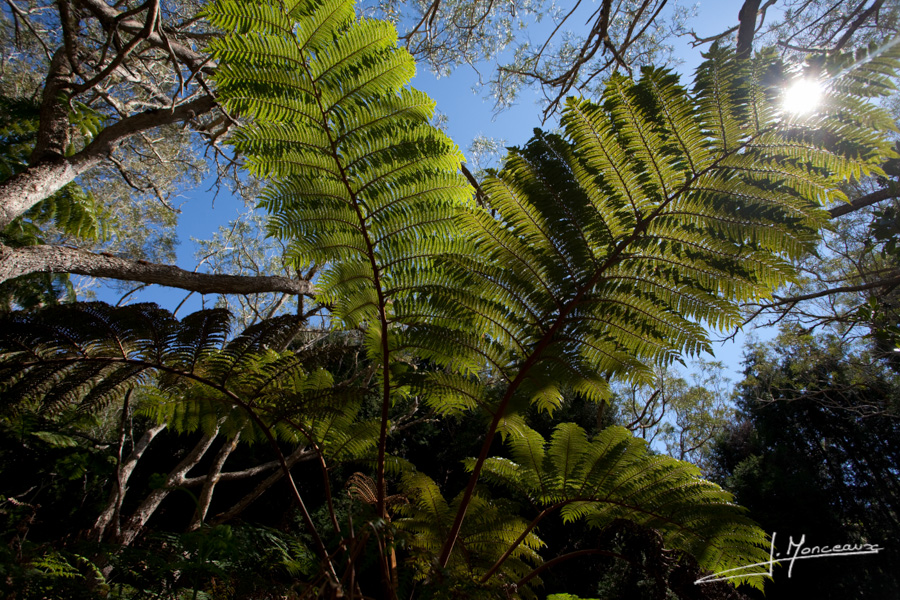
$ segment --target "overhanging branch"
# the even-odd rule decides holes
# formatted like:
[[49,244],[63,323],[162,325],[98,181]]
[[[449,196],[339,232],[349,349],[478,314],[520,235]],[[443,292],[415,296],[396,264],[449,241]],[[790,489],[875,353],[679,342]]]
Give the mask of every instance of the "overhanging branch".
[[834,218],[848,214],[877,203],[886,200],[900,197],[900,186],[893,184],[882,189],[860,197],[847,204],[842,204],[829,210],[829,215]]
[[761,310],[764,309],[787,305],[792,305],[802,302],[838,294],[865,291],[878,288],[892,288],[900,285],[900,271],[895,271],[886,277],[880,278],[875,281],[854,285],[849,285],[826,289],[811,293],[781,298],[776,297],[772,302],[761,305]]
[[127,117],[103,129],[89,145],[71,157],[50,159],[42,161],[0,183],[0,229],[3,229],[19,216],[101,162],[120,143],[132,135],[157,127],[190,120],[213,109],[217,105],[213,97],[204,95],[177,106],[171,110],[151,110]]
[[[135,35],[144,29],[145,23],[137,19],[132,18],[108,4],[103,0],[78,0],[78,4],[89,12],[102,23],[105,29],[110,30],[120,29]],[[193,72],[204,70],[211,72],[212,68],[207,62],[207,57],[185,45],[169,40],[164,39],[160,32],[160,28],[155,28],[146,35],[146,41],[150,44],[166,51],[170,51]]]
[[163,265],[59,246],[42,245],[14,248],[0,245],[0,282],[31,273],[67,273],[155,284],[192,291],[203,294],[246,294],[278,292],[300,295],[315,293],[314,286],[308,281],[278,276],[243,276],[199,273],[188,271],[172,265]]

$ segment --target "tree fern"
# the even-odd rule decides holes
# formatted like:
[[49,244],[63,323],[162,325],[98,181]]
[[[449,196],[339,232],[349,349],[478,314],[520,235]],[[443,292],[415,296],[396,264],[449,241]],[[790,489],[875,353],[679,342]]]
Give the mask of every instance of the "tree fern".
[[[598,103],[571,98],[562,116],[560,135],[539,133],[523,148],[512,152],[501,171],[483,182],[487,207],[471,206],[453,145],[426,123],[432,107],[423,95],[403,87],[414,69],[387,25],[355,18],[350,1],[246,4],[223,0],[210,6],[209,16],[227,35],[214,44],[219,92],[228,110],[250,121],[232,140],[256,173],[272,182],[261,201],[272,217],[272,233],[287,238],[297,265],[328,264],[319,285],[337,326],[363,329],[368,358],[377,365],[381,399],[376,498],[380,515],[385,516],[385,453],[390,405],[408,391],[424,396],[436,413],[484,410],[492,420],[466,490],[450,505],[429,479],[406,479],[415,540],[423,540],[425,526],[447,528],[437,561],[440,567],[458,564],[452,548],[464,536],[466,511],[484,498],[475,489],[484,465],[499,479],[502,464],[488,457],[495,433],[505,434],[520,463],[543,488],[546,470],[567,506],[565,515],[601,526],[621,516],[662,530],[670,543],[691,552],[708,568],[732,567],[759,553],[762,533],[748,525],[726,496],[680,463],[648,457],[645,449],[608,431],[596,451],[615,490],[596,484],[584,505],[568,501],[569,482],[583,481],[576,434],[550,446],[555,458],[543,460],[543,446],[518,413],[531,402],[552,411],[568,388],[596,401],[607,397],[610,377],[643,381],[656,365],[709,349],[706,327],[725,329],[738,324],[740,302],[762,299],[793,276],[791,261],[813,245],[826,217],[821,204],[840,198],[839,182],[873,172],[889,150],[881,134],[888,120],[861,100],[884,92],[894,56],[885,53],[859,67],[844,57],[810,65],[808,71],[832,73],[831,99],[817,114],[803,119],[783,114],[779,89],[788,77],[787,68],[765,53],[750,61],[737,61],[730,52],[714,47],[689,92],[671,72],[646,68],[639,81],[613,76]],[[439,367],[402,380],[399,365],[408,352]],[[665,519],[644,511],[662,507],[675,512]],[[434,552],[435,530],[421,552]],[[619,491],[636,506],[615,504]],[[499,395],[484,383],[499,380]]]
[[[714,49],[699,70],[693,90],[688,92],[669,71],[647,68],[639,81],[612,76],[599,102],[570,98],[561,117],[562,135],[539,132],[524,148],[512,150],[501,171],[481,184],[489,208],[468,210],[465,222],[472,252],[445,256],[442,265],[456,286],[436,285],[428,300],[431,323],[411,331],[408,338],[424,355],[455,368],[466,354],[470,365],[485,364],[506,386],[500,399],[486,403],[473,387],[473,371],[454,379],[435,374],[437,393],[430,395],[433,406],[444,406],[455,384],[459,408],[481,404],[494,416],[465,493],[472,495],[496,432],[522,435],[522,423],[514,414],[530,401],[552,411],[566,387],[596,401],[605,397],[611,376],[640,381],[650,375],[652,364],[670,362],[708,349],[707,327],[725,329],[739,325],[739,304],[764,298],[794,275],[790,261],[812,247],[827,216],[821,205],[842,198],[840,182],[876,171],[890,149],[882,133],[890,121],[877,109],[867,109],[862,119],[854,117],[859,98],[836,78],[828,101],[814,116],[802,118],[783,113],[779,93],[788,76],[768,52],[744,65],[726,50]],[[867,95],[882,93],[889,82],[877,67],[855,74]],[[446,565],[468,504],[463,501],[439,561]],[[472,316],[474,330],[458,317],[463,312]],[[878,58],[888,69],[895,58],[886,54]]]
[[147,303],[118,308],[101,303],[84,303],[48,308],[41,311],[12,313],[3,318],[0,336],[0,388],[6,410],[15,411],[30,407],[46,415],[73,408],[90,413],[122,399],[131,389],[140,389],[141,413],[179,432],[220,431],[231,438],[239,432],[246,443],[268,438],[269,432],[296,444],[315,445],[339,461],[369,453],[374,443],[372,422],[356,422],[361,396],[357,390],[335,385],[331,375],[322,369],[306,369],[303,355],[276,351],[294,331],[295,317],[279,317],[253,326],[231,338],[229,313],[221,309],[203,310],[178,321],[169,312]]
[[222,0],[209,6],[208,18],[227,33],[211,45],[220,63],[216,76],[219,96],[228,109],[251,121],[232,140],[255,173],[271,180],[260,204],[271,213],[271,232],[289,240],[289,254],[298,265],[327,264],[319,280],[320,300],[332,306],[334,320],[348,327],[364,327],[367,353],[379,370],[382,409],[378,467],[379,511],[384,513],[384,451],[394,384],[390,371],[402,345],[396,324],[405,321],[398,299],[415,293],[436,254],[446,250],[458,235],[455,216],[471,195],[471,188],[457,171],[462,155],[442,132],[428,124],[434,105],[424,94],[406,86],[415,70],[412,58],[396,45],[396,30],[387,23],[355,17],[352,0],[337,0],[248,3]]
[[[184,431],[221,429],[250,441],[274,437],[314,447],[322,463],[376,456],[374,489],[350,486],[387,518],[386,473],[394,465],[408,500],[395,523],[411,551],[408,561],[419,580],[440,586],[443,576],[461,593],[527,594],[541,560],[536,529],[548,513],[603,529],[623,519],[659,531],[667,545],[693,555],[705,569],[723,570],[761,559],[765,538],[719,488],[701,480],[694,467],[657,455],[619,429],[606,430],[592,441],[575,425],[559,425],[549,443],[526,426],[522,413],[531,404],[552,412],[568,389],[596,402],[605,399],[613,376],[639,382],[649,377],[653,367],[708,349],[707,327],[725,329],[738,323],[740,302],[760,300],[793,276],[791,261],[813,245],[826,216],[821,204],[840,198],[839,182],[875,171],[889,149],[882,137],[888,119],[864,101],[887,90],[895,51],[811,62],[808,72],[828,79],[830,99],[818,113],[804,118],[783,114],[779,90],[790,71],[767,53],[745,62],[715,47],[688,91],[670,71],[647,68],[638,81],[612,76],[599,102],[569,99],[558,134],[537,133],[524,148],[513,150],[500,171],[483,181],[485,207],[470,203],[471,189],[456,169],[462,157],[454,145],[428,122],[434,106],[426,96],[406,86],[415,68],[388,24],[356,18],[350,0],[311,0],[253,3],[216,0],[206,14],[225,34],[211,43],[217,66],[217,94],[230,114],[246,122],[231,139],[254,173],[271,181],[260,202],[271,216],[271,234],[284,237],[296,266],[324,266],[317,287],[336,328],[358,331],[375,374],[380,414],[372,423],[361,419],[358,400],[370,391],[365,384],[351,390],[304,358],[280,350],[292,327],[290,320],[271,320],[232,338],[226,313],[206,310],[180,321],[149,304],[117,309],[98,304],[7,317],[0,335],[0,385],[7,406],[32,405],[50,413],[72,407],[95,410],[138,386],[155,394],[145,413]],[[480,454],[466,463],[472,473],[466,488],[454,497],[441,491],[433,480],[386,454],[391,408],[412,396],[423,398],[440,415],[479,410],[491,419]],[[481,477],[510,489],[539,513],[530,523],[519,516],[519,507],[478,485]],[[341,585],[334,564],[304,507],[331,585]],[[512,459],[489,457],[497,432],[504,434]],[[352,574],[356,550],[342,544]]]
[[[702,568],[716,572],[734,566],[738,558],[744,565],[768,560],[766,535],[732,503],[732,497],[716,485],[700,479],[699,469],[691,464],[651,453],[646,443],[620,427],[607,428],[592,440],[576,424],[564,423],[556,427],[549,443],[533,430],[526,429],[521,436],[508,436],[507,441],[512,458],[490,458],[485,463],[484,476],[489,481],[501,484],[527,500],[539,512],[525,531],[530,532],[557,511],[565,524],[581,520],[591,528],[604,529],[619,519],[624,519],[661,532],[666,547],[685,551],[696,559]],[[747,582],[762,587],[761,578],[748,578]]]

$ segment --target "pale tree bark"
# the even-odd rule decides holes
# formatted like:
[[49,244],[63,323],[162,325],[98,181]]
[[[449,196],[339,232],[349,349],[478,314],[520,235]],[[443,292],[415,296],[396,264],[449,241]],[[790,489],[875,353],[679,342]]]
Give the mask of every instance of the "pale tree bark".
[[226,441],[217,454],[205,478],[202,489],[198,498],[198,504],[188,529],[190,531],[199,529],[202,525],[206,517],[216,485],[220,481],[224,465],[228,458],[237,446],[240,439],[241,432],[239,430],[232,439]]
[[[252,490],[227,510],[216,515],[212,520],[212,524],[219,524],[227,521],[235,517],[245,510],[277,482],[284,477],[284,472],[276,467],[280,467],[277,462],[272,462],[249,469],[241,474],[252,471],[254,475],[273,468],[277,469],[262,481]],[[294,452],[284,459],[289,468],[300,462],[313,459],[317,456],[314,450],[299,446]],[[224,481],[232,479],[240,473],[223,473],[219,481]]]
[[154,425],[147,429],[136,443],[128,458],[119,464],[116,475],[116,483],[106,506],[97,519],[87,535],[88,539],[100,542],[106,536],[109,526],[113,526],[111,537],[118,537],[120,533],[119,516],[129,480],[138,462],[154,439],[167,425]]
[[[187,530],[195,530],[202,526],[218,483],[246,480],[273,471],[227,511],[216,516],[214,522],[218,524],[235,517],[248,507],[284,475],[278,461],[271,461],[238,471],[223,472],[224,465],[236,448],[240,440],[240,434],[226,441],[217,453],[207,473],[196,477],[187,477],[188,473],[201,461],[217,438],[217,434],[202,437],[187,456],[169,473],[163,487],[152,491],[145,497],[123,527],[121,521],[121,509],[128,490],[128,483],[138,463],[156,437],[167,428],[165,424],[152,426],[146,429],[134,445],[127,458],[122,459],[121,454],[124,443],[124,422],[127,416],[123,414],[123,424],[120,431],[119,448],[120,457],[113,489],[106,505],[91,528],[84,534],[88,540],[99,542],[110,539],[125,547],[135,540],[164,499],[177,487],[188,488],[203,486],[198,498],[198,506]],[[301,446],[285,459],[289,467],[317,456],[312,450]]]
[[82,150],[70,157],[54,157],[40,162],[0,183],[0,229],[4,228],[16,218],[41,201],[47,198],[104,160],[121,143],[130,136],[157,127],[191,120],[198,115],[212,110],[217,104],[211,96],[204,95],[183,103],[170,110],[152,110],[126,117],[102,130],[93,141]]
[[[235,122],[225,113],[218,120],[203,117],[219,108],[204,78],[215,70],[209,56],[193,48],[193,40],[216,34],[210,31],[195,32],[191,25],[171,27],[163,23],[160,0],[149,0],[134,9],[104,0],[59,0],[46,6],[44,13],[52,24],[51,6],[58,12],[61,43],[53,35],[41,40],[50,58],[42,92],[38,128],[28,167],[0,183],[0,231],[43,201],[104,163],[114,162],[129,185],[134,185],[117,161],[113,162],[115,152],[130,152],[132,139],[147,139],[152,130],[182,123],[193,126],[212,143]],[[250,294],[279,293],[298,295],[312,293],[310,282],[287,277],[211,275],[186,271],[179,268],[57,246],[6,247],[0,244],[0,282],[31,273],[65,273],[162,285],[207,294]],[[106,115],[107,124],[75,154],[65,156],[73,139],[70,112],[79,101]],[[18,11],[15,18],[27,21],[32,13]],[[142,90],[133,104],[131,90]],[[38,37],[40,28],[28,28]],[[60,43],[54,51],[51,43]]]
[[169,473],[163,486],[150,492],[127,520],[118,534],[112,541],[122,546],[129,546],[141,532],[149,519],[155,512],[163,500],[176,488],[183,486],[186,478],[186,474],[200,462],[218,436],[218,428],[210,435],[204,435],[182,461]]
[[60,246],[43,245],[12,248],[0,244],[0,282],[31,273],[65,273],[155,284],[188,290],[203,294],[246,294],[280,292],[297,295],[314,293],[314,288],[309,281],[297,280],[279,276],[242,276],[199,273],[185,270],[175,266],[157,264],[139,260],[133,260]]
[[[145,23],[133,18],[124,18],[122,13],[102,0],[77,0],[77,3],[88,11],[101,22],[107,31],[117,30],[129,32],[135,35],[144,30]],[[212,69],[208,64],[208,58],[186,46],[168,38],[164,39],[157,28],[150,32],[145,39],[148,43],[166,51],[170,51],[194,73],[204,70],[211,73]]]

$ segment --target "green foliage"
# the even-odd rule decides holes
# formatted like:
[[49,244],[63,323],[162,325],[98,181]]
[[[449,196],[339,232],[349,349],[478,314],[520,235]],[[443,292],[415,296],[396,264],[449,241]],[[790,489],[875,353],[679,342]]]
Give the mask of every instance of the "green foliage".
[[[538,487],[562,480],[541,502],[566,502],[563,516],[602,527],[621,515],[663,531],[667,542],[693,553],[704,567],[724,570],[761,554],[764,540],[718,487],[703,483],[687,465],[648,456],[644,447],[612,429],[593,451],[629,500],[629,468],[646,473],[635,481],[636,507],[596,483],[597,498],[574,500],[567,486],[579,478],[579,437],[569,425],[558,428],[545,465],[542,439],[524,425],[522,414],[530,405],[552,412],[568,389],[596,402],[608,398],[610,377],[639,383],[650,378],[653,368],[708,349],[707,326],[722,329],[738,324],[740,303],[762,299],[794,276],[791,261],[812,249],[827,215],[820,206],[841,197],[839,182],[873,172],[890,150],[880,131],[891,127],[884,113],[863,102],[887,91],[895,53],[869,56],[861,69],[845,56],[809,65],[809,71],[833,73],[827,105],[812,117],[787,116],[780,106],[780,89],[789,75],[771,52],[739,62],[728,51],[714,47],[689,90],[669,71],[647,68],[639,81],[613,76],[598,102],[570,98],[562,115],[560,135],[539,132],[524,148],[512,151],[499,173],[483,182],[486,206],[473,206],[456,170],[460,155],[428,122],[432,107],[420,93],[403,87],[412,73],[411,59],[395,47],[392,27],[355,18],[350,1],[248,4],[224,0],[211,5],[207,15],[226,35],[213,44],[220,95],[228,108],[252,121],[232,138],[257,175],[271,180],[261,205],[271,213],[271,232],[284,238],[298,266],[324,264],[320,298],[331,306],[334,327],[362,328],[368,359],[377,367],[382,406],[379,451],[383,453],[391,407],[414,394],[441,415],[483,410],[491,419],[481,458],[470,463],[473,478],[463,495],[448,503],[432,479],[408,474],[403,483],[412,501],[407,509],[422,564],[432,552],[440,567],[455,569],[466,561],[449,550],[465,539],[468,523],[500,506],[474,490],[482,469],[497,479],[513,464],[534,471]],[[503,433],[514,454],[514,464],[486,457],[495,433]],[[376,502],[385,517],[384,458],[379,457]],[[674,511],[666,517],[648,517],[658,502]],[[410,355],[432,367],[414,371],[407,366]]]
[[[484,495],[476,495],[471,504],[472,518],[466,521],[458,541],[460,550],[442,572],[442,576],[459,585],[465,585],[484,576],[510,546],[514,550],[503,563],[497,576],[483,589],[471,588],[468,593],[489,594],[499,592],[505,585],[518,581],[542,561],[538,551],[545,545],[534,533],[528,531],[528,522],[515,515],[515,505],[509,501]],[[451,502],[446,502],[434,480],[421,473],[410,473],[404,476],[401,487],[409,497],[410,503],[398,506],[400,517],[396,522],[399,530],[407,535],[404,539],[411,553],[411,566],[415,569],[418,579],[425,580],[432,575],[431,557],[437,554],[449,531],[452,520],[461,500],[461,494]],[[527,588],[520,591],[526,597],[534,597]]]
[[830,561],[808,561],[795,565],[789,578],[784,565],[775,570],[772,585],[767,586],[765,598],[776,600],[806,594],[822,598],[865,597],[892,597],[898,593],[896,574],[900,557],[892,542],[900,528],[896,503],[900,495],[895,468],[900,457],[900,422],[897,418],[898,378],[884,363],[832,336],[815,336],[786,330],[773,342],[754,346],[746,362],[746,378],[740,387],[739,416],[715,443],[713,475],[726,486],[766,530],[776,532],[777,552],[786,553],[791,537],[796,545],[804,535],[806,546],[865,543],[878,544],[883,550],[877,555],[841,558],[842,566]]
[[[271,181],[262,198],[262,206],[270,212],[272,233],[289,239],[288,253],[299,265],[327,264],[319,282],[320,300],[333,305],[334,317],[350,326],[402,319],[396,307],[388,308],[395,297],[405,293],[430,266],[429,257],[447,248],[454,234],[454,209],[472,195],[467,184],[457,170],[461,155],[441,131],[428,125],[434,105],[423,93],[403,87],[414,74],[414,65],[407,52],[397,49],[394,28],[381,22],[355,18],[351,0],[333,0],[320,4],[309,2],[249,5],[224,1],[213,4],[208,11],[210,20],[228,32],[211,46],[222,65],[215,76],[224,105],[253,121],[231,140],[239,151],[246,154],[252,172]],[[367,339],[372,357],[382,352],[380,333]]]
[[[821,206],[842,197],[840,182],[876,172],[891,148],[882,136],[890,121],[864,100],[887,93],[898,50],[812,62],[806,71],[830,75],[829,101],[811,117],[788,115],[780,108],[780,89],[793,74],[769,52],[745,62],[714,47],[689,90],[671,71],[647,68],[637,81],[614,75],[597,101],[569,99],[557,134],[539,132],[484,181],[478,206],[458,168],[462,155],[430,121],[434,103],[407,85],[415,67],[388,24],[357,18],[351,0],[244,1],[216,0],[205,14],[224,35],[211,41],[218,97],[229,112],[247,121],[230,139],[256,176],[270,180],[260,204],[270,215],[270,233],[283,239],[293,268],[320,269],[317,290],[333,328],[361,340],[364,355],[348,379],[312,345],[295,352],[284,350],[300,319],[286,316],[261,322],[232,337],[229,316],[222,310],[201,311],[181,320],[150,304],[120,308],[91,304],[9,315],[0,328],[0,387],[7,410],[53,416],[65,410],[98,411],[133,394],[143,414],[179,432],[223,432],[228,438],[308,446],[320,464],[325,496],[313,520],[298,487],[292,488],[322,567],[313,575],[302,558],[279,560],[308,578],[309,590],[344,587],[351,595],[377,584],[394,594],[401,581],[432,595],[533,596],[546,566],[536,528],[557,511],[565,526],[583,522],[611,545],[627,549],[626,528],[661,593],[704,569],[718,571],[766,560],[766,537],[721,488],[700,478],[696,467],[652,452],[622,428],[606,428],[591,439],[574,423],[557,424],[549,441],[525,424],[529,412],[553,413],[567,396],[598,403],[610,396],[610,380],[647,383],[656,369],[709,348],[708,327],[724,329],[738,324],[740,303],[762,299],[796,275],[791,262],[812,249],[828,216]],[[489,421],[478,459],[468,459],[469,485],[455,495],[402,457],[388,457],[389,436],[417,418],[420,405],[431,410],[429,421],[445,417]],[[195,595],[215,592],[201,583],[224,578],[234,544],[231,529],[219,527],[172,539],[179,567]],[[330,489],[331,468],[351,460],[374,462],[375,477],[351,476],[348,493],[364,499],[362,510],[337,514]],[[75,106],[87,136],[96,125],[89,110]],[[484,482],[512,490],[514,501],[490,494]],[[397,478],[402,495],[388,496],[389,476]],[[498,432],[510,457],[493,455]],[[65,445],[64,437],[43,435],[42,444]],[[674,549],[684,564],[662,559]]]
[[[583,429],[573,424],[563,423],[556,428],[549,442],[532,430],[523,428],[520,435],[507,437],[511,458],[490,458],[485,462],[484,475],[488,481],[502,484],[542,512],[532,525],[536,524],[551,512],[559,510],[564,524],[582,521],[589,527],[603,531],[619,518],[659,531],[666,547],[683,550],[694,557],[702,568],[715,572],[729,568],[740,561],[749,564],[767,561],[766,538],[750,519],[735,510],[731,495],[716,485],[700,479],[699,469],[688,463],[652,453],[646,443],[620,427],[610,427],[589,441]],[[734,556],[735,548],[739,548],[740,556]]]
[[35,140],[39,116],[39,106],[35,101],[8,97],[0,94],[0,181],[5,180],[26,168],[28,159]]
[[472,195],[468,183],[457,171],[462,155],[442,131],[429,124],[435,104],[424,94],[405,86],[416,71],[411,56],[396,47],[396,31],[388,23],[356,18],[352,0],[334,0],[252,4],[223,0],[209,6],[206,16],[226,34],[211,43],[212,54],[221,62],[215,78],[223,105],[252,121],[231,138],[237,150],[246,155],[252,173],[270,180],[260,203],[271,215],[270,232],[288,240],[287,256],[299,266],[324,265],[317,284],[319,301],[328,304],[334,324],[363,329],[367,358],[374,365],[382,397],[377,466],[378,510],[385,517],[385,449],[391,403],[407,393],[395,374],[407,371],[401,325],[420,322],[422,313],[402,300],[423,293],[423,284],[435,277],[435,259],[461,238],[456,216]]
[[245,443],[267,438],[265,430],[293,443],[315,442],[335,458],[362,455],[373,445],[372,423],[354,421],[359,409],[360,390],[336,387],[330,374],[319,367],[308,371],[302,363],[315,349],[309,348],[307,355],[278,351],[295,333],[296,317],[279,317],[250,327],[232,338],[229,313],[220,309],[203,310],[177,321],[169,312],[147,303],[117,308],[101,303],[63,305],[34,313],[12,313],[4,319],[1,337],[0,382],[6,411],[36,410],[38,414],[53,415],[70,408],[96,413],[137,388],[142,413],[180,433],[201,430],[208,434],[219,429],[231,438],[240,431]]
[[[857,104],[854,98],[836,91],[829,109],[809,122],[791,118],[777,110],[772,55],[762,56],[743,74],[728,53],[717,49],[700,69],[694,92],[689,94],[669,72],[647,69],[639,82],[613,77],[599,103],[570,99],[562,117],[564,137],[538,132],[525,148],[514,151],[498,175],[483,182],[491,210],[470,210],[466,222],[473,235],[471,254],[447,257],[460,284],[447,293],[470,317],[461,323],[465,328],[438,339],[427,330],[419,341],[435,357],[454,333],[462,346],[474,347],[505,380],[519,384],[533,399],[551,409],[560,399],[559,389],[570,387],[598,400],[607,395],[606,378],[618,374],[636,382],[649,377],[652,365],[709,348],[705,325],[723,329],[738,325],[740,302],[762,299],[792,276],[791,260],[813,247],[817,229],[828,218],[818,205],[841,196],[835,185],[844,178],[877,170],[877,158],[890,150],[874,130],[861,127],[843,106]],[[828,136],[829,148],[818,148],[813,140]],[[460,397],[480,397],[459,385]]]

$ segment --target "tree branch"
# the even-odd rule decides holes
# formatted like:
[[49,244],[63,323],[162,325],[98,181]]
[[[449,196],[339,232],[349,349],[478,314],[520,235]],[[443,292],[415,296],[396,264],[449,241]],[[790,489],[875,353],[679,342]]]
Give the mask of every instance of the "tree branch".
[[[805,301],[842,293],[856,292],[885,287],[894,287],[900,285],[900,271],[894,271],[891,276],[879,279],[872,282],[826,289],[817,292],[784,298],[777,298],[771,302],[760,306],[760,311],[778,306],[787,305],[791,305]],[[749,304],[746,306],[753,306],[753,304]]]
[[222,469],[228,458],[238,445],[240,439],[241,431],[239,430],[232,439],[226,441],[218,452],[206,477],[198,501],[197,507],[187,530],[194,531],[201,527],[206,517],[216,485],[221,479]]
[[[77,0],[79,5],[88,10],[103,26],[108,31],[119,28],[133,34],[137,34],[145,28],[145,23],[135,19],[129,18],[102,0]],[[187,46],[166,40],[160,33],[161,28],[157,27],[146,36],[146,42],[167,52],[171,51],[178,59],[189,67],[192,72],[198,72],[205,69],[211,72],[212,68],[208,63],[207,57],[200,53],[196,52]]]
[[900,186],[892,184],[884,188],[858,198],[849,203],[840,205],[833,208],[828,211],[831,218],[839,217],[885,200],[900,197]]
[[756,25],[756,19],[759,8],[760,0],[746,0],[742,6],[739,13],[739,19],[740,23],[738,31],[736,50],[737,58],[742,59],[749,58],[752,50],[752,44],[755,33]]
[[883,0],[877,0],[853,22],[845,33],[837,43],[832,50],[832,52],[838,52],[848,43],[854,34],[870,16],[878,11],[883,3]]
[[128,259],[60,246],[43,245],[12,248],[0,244],[0,282],[23,275],[36,272],[65,273],[155,284],[188,290],[203,294],[245,294],[279,292],[297,295],[314,293],[314,288],[309,281],[291,279],[279,276],[245,276],[196,273],[173,266]]
[[106,506],[87,535],[88,539],[99,542],[104,538],[111,523],[113,524],[112,537],[118,537],[120,533],[119,515],[127,488],[127,484],[138,462],[152,441],[167,426],[163,424],[149,427],[135,444],[130,454],[126,460],[117,465],[116,474],[116,483]]
[[[214,517],[210,523],[219,524],[225,522],[238,515],[256,500],[275,483],[284,477],[284,471],[278,469],[261,482],[251,491],[230,508]],[[298,462],[313,459],[317,454],[312,450],[301,446],[285,459],[287,465],[291,467]],[[276,462],[262,465],[242,472],[224,473],[220,476],[220,481],[243,478],[243,474],[258,469],[262,471],[262,467],[267,467],[272,464],[277,468],[280,464]]]
[[121,546],[129,546],[143,529],[149,519],[155,512],[163,500],[176,488],[181,487],[186,474],[200,462],[218,435],[219,429],[218,424],[215,430],[211,435],[204,435],[186,456],[167,476],[164,486],[151,491],[140,504],[125,524],[114,541]]
[[58,157],[41,161],[0,184],[0,230],[4,228],[16,218],[41,201],[45,199],[99,163],[122,142],[131,135],[157,127],[193,119],[198,115],[208,112],[217,105],[212,96],[204,95],[168,110],[150,110],[123,119],[103,129],[89,145],[73,156],[64,158]]

